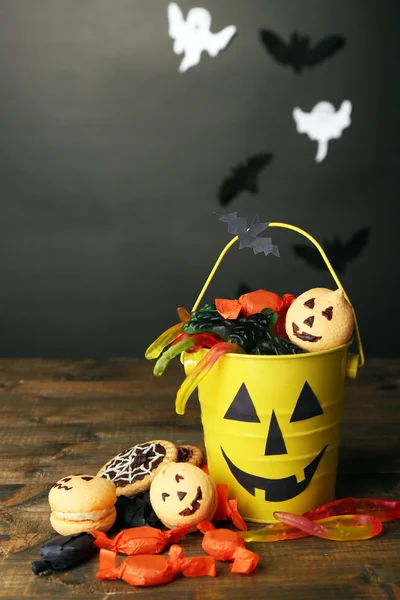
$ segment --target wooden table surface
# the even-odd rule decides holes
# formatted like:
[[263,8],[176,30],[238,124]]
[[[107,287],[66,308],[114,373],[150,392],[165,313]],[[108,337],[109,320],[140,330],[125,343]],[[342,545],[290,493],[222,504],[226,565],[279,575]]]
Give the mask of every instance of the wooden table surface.
[[[98,562],[97,555],[86,564],[64,572],[56,572],[38,577],[32,574],[30,561],[38,559],[38,549],[55,535],[50,526],[47,496],[53,482],[72,473],[86,472],[94,474],[111,457],[126,447],[138,442],[161,438],[183,443],[203,444],[197,399],[191,399],[184,417],[174,414],[174,397],[182,378],[181,366],[175,361],[160,379],[152,377],[152,365],[143,360],[124,359],[96,360],[0,360],[1,452],[0,475],[0,558],[1,562],[0,597],[11,600],[37,597],[48,600],[61,597],[87,599],[134,595],[146,598],[219,600],[223,598],[279,600],[308,599],[328,600],[349,599],[400,600],[400,522],[386,523],[380,537],[364,542],[338,543],[312,538],[268,544],[248,544],[249,548],[261,554],[257,570],[247,576],[230,574],[227,563],[217,563],[217,578],[180,578],[163,587],[133,588],[121,581],[99,581],[95,578]],[[368,360],[357,380],[346,384],[344,420],[337,490],[337,496],[400,498],[400,360]],[[200,533],[184,537],[183,544],[187,555],[202,554]]]

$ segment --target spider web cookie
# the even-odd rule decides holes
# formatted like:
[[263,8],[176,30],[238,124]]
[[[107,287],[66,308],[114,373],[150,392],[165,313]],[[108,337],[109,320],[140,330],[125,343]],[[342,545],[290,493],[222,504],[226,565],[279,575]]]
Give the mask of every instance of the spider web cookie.
[[123,495],[128,497],[132,497],[142,492],[149,490],[151,482],[164,465],[170,462],[176,462],[178,457],[178,452],[177,448],[173,443],[163,440],[153,440],[130,447],[120,453],[113,458],[101,468],[97,475],[113,481],[116,486],[117,497]]

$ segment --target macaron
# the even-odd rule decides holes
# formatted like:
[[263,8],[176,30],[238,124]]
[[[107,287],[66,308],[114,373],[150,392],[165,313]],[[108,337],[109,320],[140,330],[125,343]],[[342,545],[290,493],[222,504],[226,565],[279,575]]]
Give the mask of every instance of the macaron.
[[51,509],[50,521],[53,528],[61,535],[72,535],[93,530],[102,531],[108,531],[114,523],[116,518],[116,511],[115,504],[117,499],[115,484],[110,480],[90,475],[72,475],[61,479],[52,486],[49,495],[49,502]]

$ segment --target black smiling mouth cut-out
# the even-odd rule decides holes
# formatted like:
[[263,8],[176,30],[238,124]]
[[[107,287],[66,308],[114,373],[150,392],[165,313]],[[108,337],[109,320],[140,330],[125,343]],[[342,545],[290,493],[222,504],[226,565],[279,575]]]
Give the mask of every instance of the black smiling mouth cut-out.
[[304,491],[310,483],[328,446],[325,446],[321,451],[304,469],[304,480],[298,483],[294,474],[290,476],[278,479],[266,478],[252,475],[238,468],[228,457],[221,446],[221,451],[228,466],[232,474],[240,485],[254,497],[256,488],[265,491],[265,501],[274,502],[281,502],[292,499]]

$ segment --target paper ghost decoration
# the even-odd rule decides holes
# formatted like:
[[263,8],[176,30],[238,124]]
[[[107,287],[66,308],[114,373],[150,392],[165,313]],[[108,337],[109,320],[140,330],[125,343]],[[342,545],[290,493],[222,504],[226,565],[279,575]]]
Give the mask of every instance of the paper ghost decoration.
[[352,105],[350,101],[344,100],[337,112],[331,103],[323,101],[316,104],[309,114],[296,107],[293,111],[293,115],[298,133],[306,133],[310,139],[318,142],[318,146],[317,153],[315,158],[316,162],[321,162],[326,158],[328,150],[328,142],[332,139],[336,139],[340,138],[344,129],[350,126],[351,122],[350,116],[352,111]]
[[202,51],[207,51],[211,57],[216,57],[229,43],[237,31],[236,27],[232,25],[226,27],[218,33],[211,33],[210,29],[211,25],[211,16],[208,10],[198,7],[189,10],[186,21],[180,8],[176,3],[172,2],[168,7],[169,36],[174,40],[173,50],[178,55],[184,53],[184,57],[179,66],[178,70],[182,73],[199,63]]

